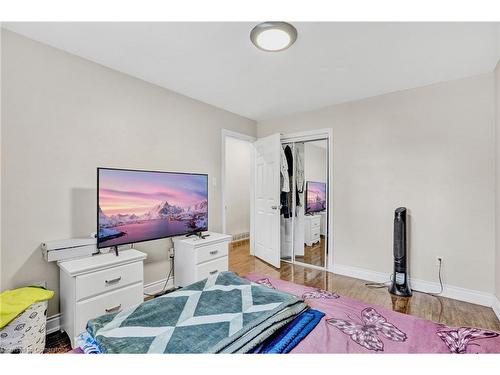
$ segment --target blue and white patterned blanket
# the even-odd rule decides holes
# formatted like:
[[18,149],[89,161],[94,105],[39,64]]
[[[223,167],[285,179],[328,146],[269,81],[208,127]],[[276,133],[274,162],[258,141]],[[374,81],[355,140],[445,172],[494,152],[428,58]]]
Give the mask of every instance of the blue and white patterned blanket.
[[89,321],[87,328],[90,335],[102,352],[108,353],[247,353],[308,308],[303,302],[295,296],[259,285],[241,278],[230,272],[223,272],[164,296],[148,301],[115,314],[105,315]]

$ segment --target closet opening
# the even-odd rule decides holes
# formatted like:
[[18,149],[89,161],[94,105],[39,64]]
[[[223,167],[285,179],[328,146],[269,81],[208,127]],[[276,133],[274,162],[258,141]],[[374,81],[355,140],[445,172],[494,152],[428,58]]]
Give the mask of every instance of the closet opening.
[[252,222],[251,217],[252,213],[253,175],[253,143],[256,139],[247,135],[226,130],[222,130],[222,167],[221,175],[222,197],[222,229],[223,233],[233,236],[230,248],[252,253],[251,239],[252,235]]
[[329,137],[316,137],[306,138],[302,137],[297,139],[282,138],[281,151],[281,162],[280,169],[281,173],[280,212],[280,261],[295,263],[314,268],[328,269],[328,256],[330,247],[329,224],[328,220],[330,207],[329,164]]

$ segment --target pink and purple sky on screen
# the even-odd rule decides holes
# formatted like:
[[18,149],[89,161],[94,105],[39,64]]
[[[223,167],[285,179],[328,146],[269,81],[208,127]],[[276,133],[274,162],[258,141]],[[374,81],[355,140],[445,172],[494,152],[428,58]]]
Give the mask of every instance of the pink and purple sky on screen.
[[311,202],[312,202],[316,201],[316,197],[319,196],[319,197],[322,201],[326,201],[326,185],[325,183],[317,182],[308,182],[307,189],[307,200]]
[[99,206],[106,215],[125,214],[132,214],[141,215],[148,212],[157,205],[166,201],[173,205],[185,208],[206,200],[208,196],[207,187],[207,175],[201,175],[138,171],[99,169]]

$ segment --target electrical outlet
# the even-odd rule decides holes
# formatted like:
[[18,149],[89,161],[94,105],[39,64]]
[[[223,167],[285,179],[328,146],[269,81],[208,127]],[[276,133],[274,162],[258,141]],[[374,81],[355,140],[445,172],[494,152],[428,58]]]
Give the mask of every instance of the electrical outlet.
[[443,258],[442,256],[437,256],[436,259],[435,264],[436,266],[440,266],[442,264]]

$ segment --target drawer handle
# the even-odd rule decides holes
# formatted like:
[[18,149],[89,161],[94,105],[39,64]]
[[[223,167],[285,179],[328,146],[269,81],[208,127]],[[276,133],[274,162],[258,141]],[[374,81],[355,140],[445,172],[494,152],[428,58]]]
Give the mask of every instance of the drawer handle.
[[214,255],[218,253],[218,250],[213,250],[215,251],[210,251],[210,255]]
[[118,277],[114,279],[109,280],[105,280],[106,285],[107,284],[111,284],[119,282],[121,280],[121,276],[119,277]]
[[212,275],[216,274],[218,271],[219,270],[213,270],[215,271],[210,271],[209,274]]
[[105,309],[106,313],[110,313],[118,310],[121,308],[121,304],[118,305],[111,308],[107,308]]

